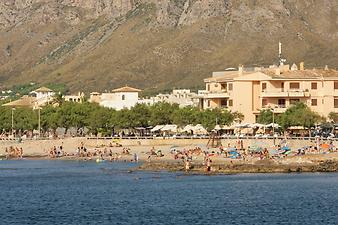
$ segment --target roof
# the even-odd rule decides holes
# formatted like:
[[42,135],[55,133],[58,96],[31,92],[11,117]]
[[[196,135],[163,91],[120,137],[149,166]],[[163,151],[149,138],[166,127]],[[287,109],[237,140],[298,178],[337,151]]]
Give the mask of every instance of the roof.
[[111,91],[116,93],[117,92],[141,92],[141,90],[139,89],[134,88],[127,86],[122,87],[117,89],[115,89]]
[[338,79],[338,71],[332,69],[328,70],[320,69],[315,69],[311,70],[310,69],[306,70],[297,70],[291,71],[291,70],[284,72],[279,75],[276,75],[274,70],[265,70],[264,73],[268,75],[274,79],[309,79],[307,80],[315,79]]
[[[287,79],[294,80],[323,80],[321,79],[328,80],[338,80],[338,71],[331,69],[328,70],[320,69],[294,70],[285,71],[278,75],[277,76],[274,69],[265,69],[261,71],[244,72],[240,75],[238,71],[231,71],[215,72],[212,77],[204,79],[204,82],[222,82],[245,79],[250,80],[262,80],[269,78],[273,80],[280,80],[278,79],[287,80]],[[268,77],[264,78],[264,76],[265,75]]]
[[37,89],[33,92],[52,92],[54,91],[46,87],[41,87]]
[[[219,82],[233,80],[235,78],[240,76],[239,72],[237,71],[224,71],[220,72],[214,72],[212,77],[211,77],[204,79],[204,82]],[[244,72],[242,73],[244,74],[248,74],[250,73]]]
[[3,104],[3,106],[18,107],[34,107],[36,100],[36,99],[37,98],[28,96],[24,96],[19,99],[5,104]]

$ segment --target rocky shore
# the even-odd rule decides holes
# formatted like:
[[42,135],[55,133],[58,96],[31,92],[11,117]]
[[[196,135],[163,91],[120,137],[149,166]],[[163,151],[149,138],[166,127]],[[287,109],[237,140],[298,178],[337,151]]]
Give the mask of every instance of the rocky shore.
[[146,162],[137,168],[137,170],[142,171],[165,171],[174,172],[185,171],[192,174],[228,174],[251,173],[289,173],[312,172],[338,172],[338,160],[329,160],[321,161],[310,163],[293,163],[289,164],[277,163],[267,160],[263,160],[253,163],[238,162],[233,164],[229,163],[225,164],[221,164],[219,163],[212,165],[210,172],[206,172],[205,167],[202,163],[196,163],[192,164],[191,169],[187,171],[184,168],[184,164],[181,162],[170,161],[164,162]]

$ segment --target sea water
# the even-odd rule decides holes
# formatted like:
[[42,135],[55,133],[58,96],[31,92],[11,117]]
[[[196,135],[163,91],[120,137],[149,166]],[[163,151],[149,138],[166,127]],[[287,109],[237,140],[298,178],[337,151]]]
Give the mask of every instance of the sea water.
[[129,172],[137,164],[127,163],[104,163],[68,161],[38,161],[22,160],[20,161],[0,161],[0,224],[47,224],[195,224],[338,224],[338,174],[334,173],[294,174],[248,174],[211,176],[199,175],[187,175],[183,173],[151,172]]

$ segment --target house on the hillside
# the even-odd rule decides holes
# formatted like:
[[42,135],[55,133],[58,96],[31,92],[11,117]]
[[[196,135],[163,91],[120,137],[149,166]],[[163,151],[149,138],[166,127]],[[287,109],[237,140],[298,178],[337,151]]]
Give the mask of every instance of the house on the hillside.
[[108,108],[112,108],[118,110],[125,108],[129,109],[137,104],[138,102],[139,93],[141,90],[127,86],[116,89],[115,89],[108,93],[103,93],[99,96],[98,93],[91,93],[89,102],[96,102],[100,104],[100,105]]
[[78,94],[76,95],[65,95],[64,98],[65,102],[70,102],[83,103],[84,99],[85,96],[83,92],[78,92]]
[[48,104],[53,101],[55,93],[54,91],[46,87],[41,87],[35,90],[30,93],[31,95],[32,96],[36,98],[36,104],[40,106]]

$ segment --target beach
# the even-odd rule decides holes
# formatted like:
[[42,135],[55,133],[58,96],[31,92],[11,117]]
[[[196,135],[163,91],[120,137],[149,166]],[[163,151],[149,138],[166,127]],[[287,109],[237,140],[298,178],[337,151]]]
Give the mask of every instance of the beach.
[[[70,160],[93,160],[112,162],[119,161],[126,162],[141,161],[141,165],[133,170],[162,171],[185,171],[192,174],[196,173],[221,174],[244,173],[277,173],[300,172],[334,172],[338,171],[338,153],[335,151],[323,151],[315,153],[296,154],[297,150],[303,147],[314,143],[307,140],[289,140],[287,144],[292,149],[292,153],[286,156],[280,157],[271,157],[267,158],[256,154],[235,158],[228,155],[220,154],[220,148],[206,148],[207,139],[141,139],[137,140],[125,139],[97,139],[77,138],[69,138],[49,140],[24,140],[21,142],[4,140],[0,142],[0,158],[5,159],[6,153],[6,149],[12,148],[23,149],[23,159]],[[272,146],[272,140],[251,139],[243,139],[243,147],[246,149],[254,145],[260,145],[268,147]],[[222,146],[236,146],[239,140],[233,139],[222,139]],[[53,148],[58,149],[61,147],[64,152],[62,157],[57,156],[51,157],[49,153]],[[90,152],[90,156],[85,155],[80,156],[78,151],[81,146],[86,149],[86,152]],[[205,152],[208,152],[208,160],[210,160],[210,167],[208,171],[206,169],[206,156]],[[189,159],[188,161],[185,155],[181,152],[191,152],[186,153]],[[185,166],[189,160],[188,168]],[[10,159],[16,159],[14,156]],[[334,146],[337,144],[333,142]]]

